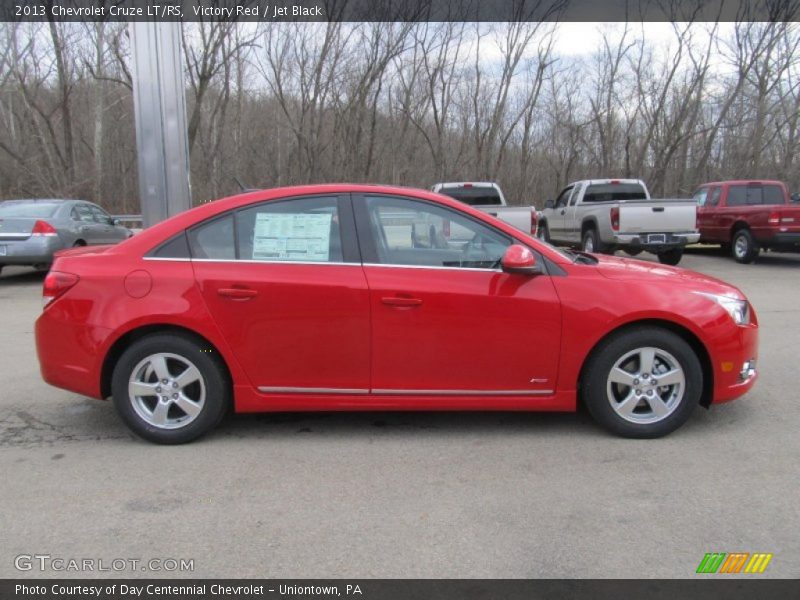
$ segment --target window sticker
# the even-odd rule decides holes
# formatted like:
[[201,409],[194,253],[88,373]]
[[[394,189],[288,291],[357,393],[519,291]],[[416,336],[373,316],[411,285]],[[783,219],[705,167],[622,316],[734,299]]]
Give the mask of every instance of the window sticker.
[[329,257],[332,215],[328,213],[258,213],[255,222],[252,259],[257,260],[274,260],[328,262]]

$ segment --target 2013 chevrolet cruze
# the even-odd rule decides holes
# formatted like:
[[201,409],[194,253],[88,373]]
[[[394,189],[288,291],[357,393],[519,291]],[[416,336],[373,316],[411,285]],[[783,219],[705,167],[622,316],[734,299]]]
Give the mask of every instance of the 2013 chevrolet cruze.
[[237,412],[348,410],[574,410],[580,398],[599,423],[625,437],[657,437],[683,424],[696,406],[727,401],[744,394],[756,381],[757,319],[743,293],[728,284],[694,272],[642,261],[561,251],[476,210],[441,195],[414,189],[363,185],[321,185],[258,191],[209,203],[169,219],[116,246],[70,250],[59,254],[44,284],[45,309],[36,324],[36,340],[43,378],[50,384],[99,399],[111,396],[121,417],[138,435],[158,443],[186,443],[213,428],[231,405]]

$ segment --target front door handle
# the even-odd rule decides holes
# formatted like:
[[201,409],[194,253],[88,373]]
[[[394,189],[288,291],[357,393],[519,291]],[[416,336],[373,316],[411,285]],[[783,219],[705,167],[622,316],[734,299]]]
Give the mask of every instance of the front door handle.
[[235,300],[247,300],[257,296],[258,292],[255,290],[247,288],[222,288],[218,289],[218,295]]
[[391,306],[406,308],[416,307],[421,305],[423,301],[419,298],[396,296],[392,296],[390,297],[382,297],[381,300],[384,304]]

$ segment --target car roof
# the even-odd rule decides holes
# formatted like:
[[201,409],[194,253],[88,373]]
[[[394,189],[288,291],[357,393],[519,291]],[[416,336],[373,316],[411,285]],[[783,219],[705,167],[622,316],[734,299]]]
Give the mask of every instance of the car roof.
[[[434,202],[473,216],[482,221],[488,218],[486,214],[445,195],[418,188],[375,184],[358,184],[336,183],[293,186],[247,192],[208,202],[173,216],[146,229],[122,243],[111,247],[107,252],[146,253],[158,244],[189,227],[227,211],[255,204],[294,197],[330,194],[368,194],[393,195]],[[512,237],[518,237],[526,234],[503,222],[495,219],[494,226]],[[559,262],[560,254],[545,252],[549,257]]]
[[86,202],[81,200],[67,199],[8,199],[1,202],[26,203],[57,203],[59,204],[71,202]]
[[726,180],[703,183],[698,185],[697,187],[716,185],[745,185],[754,184],[785,185],[782,181],[778,180],[760,179],[746,179],[742,180]]

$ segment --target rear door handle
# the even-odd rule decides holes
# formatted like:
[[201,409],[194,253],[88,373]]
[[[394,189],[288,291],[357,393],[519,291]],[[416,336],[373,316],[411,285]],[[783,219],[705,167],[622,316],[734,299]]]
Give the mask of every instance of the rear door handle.
[[247,300],[257,296],[258,292],[255,290],[247,288],[221,288],[216,291],[220,296],[236,300]]
[[419,306],[424,302],[420,298],[407,297],[393,296],[391,297],[382,297],[381,301],[385,304],[391,306],[409,308]]

